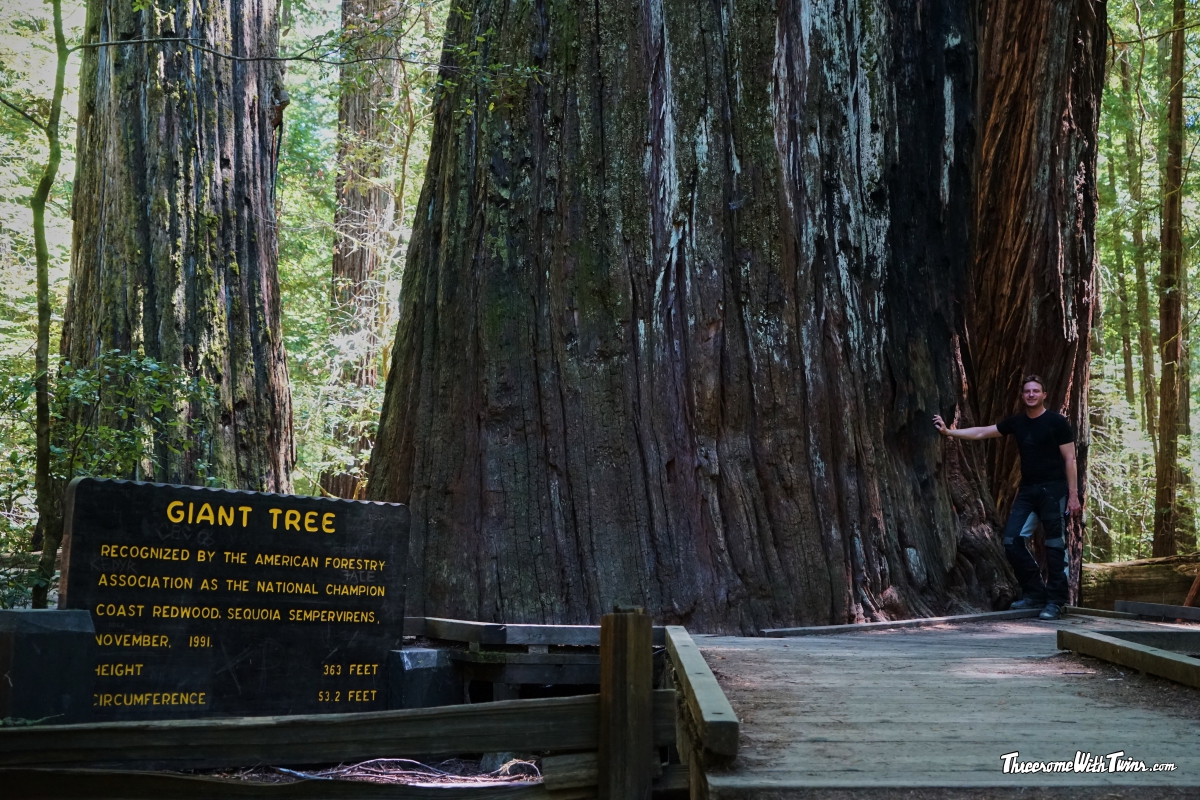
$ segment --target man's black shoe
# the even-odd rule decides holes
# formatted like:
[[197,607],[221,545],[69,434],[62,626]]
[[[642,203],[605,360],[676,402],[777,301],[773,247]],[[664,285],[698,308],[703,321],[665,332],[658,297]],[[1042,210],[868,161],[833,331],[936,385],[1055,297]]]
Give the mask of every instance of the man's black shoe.
[[1046,620],[1050,620],[1059,619],[1061,615],[1060,607],[1053,603],[1048,603],[1039,615],[1039,619]]
[[1033,610],[1041,608],[1045,605],[1043,601],[1039,601],[1028,599],[1023,599],[1014,602],[1010,605],[1009,610]]

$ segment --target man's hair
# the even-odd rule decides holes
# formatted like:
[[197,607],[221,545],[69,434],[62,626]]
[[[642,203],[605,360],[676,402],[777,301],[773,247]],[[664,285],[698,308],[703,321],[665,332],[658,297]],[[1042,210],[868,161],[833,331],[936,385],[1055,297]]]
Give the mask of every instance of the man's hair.
[[1042,378],[1035,374],[1031,374],[1024,377],[1021,383],[1022,393],[1025,385],[1030,382],[1037,382],[1045,394],[1046,390],[1045,384]]

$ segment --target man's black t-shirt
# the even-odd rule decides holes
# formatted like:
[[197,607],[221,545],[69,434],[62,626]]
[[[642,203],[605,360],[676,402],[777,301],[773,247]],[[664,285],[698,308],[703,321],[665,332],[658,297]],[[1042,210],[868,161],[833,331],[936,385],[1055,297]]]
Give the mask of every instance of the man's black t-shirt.
[[1051,481],[1066,481],[1066,476],[1063,458],[1059,446],[1073,442],[1073,435],[1070,424],[1066,418],[1057,412],[1047,410],[1037,417],[1031,419],[1023,412],[1000,421],[996,427],[1002,435],[1015,435],[1020,454],[1022,479],[1020,485],[1024,487]]

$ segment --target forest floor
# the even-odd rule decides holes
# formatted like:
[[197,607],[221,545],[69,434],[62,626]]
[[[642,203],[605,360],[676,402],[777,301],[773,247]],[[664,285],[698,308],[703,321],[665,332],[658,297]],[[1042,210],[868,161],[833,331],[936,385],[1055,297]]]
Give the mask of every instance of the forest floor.
[[[709,773],[709,798],[897,798],[929,800],[957,797],[1088,798],[1200,797],[1200,690],[1056,649],[1056,629],[1099,631],[1154,627],[1188,627],[1071,615],[1057,621],[1020,620],[782,639],[694,636],[742,722],[740,753],[730,770]],[[1074,761],[1077,750],[1103,757],[1118,751],[1152,769],[1156,763],[1174,763],[1176,770],[1159,772],[1003,774],[1001,755],[1017,751],[1020,761]]]

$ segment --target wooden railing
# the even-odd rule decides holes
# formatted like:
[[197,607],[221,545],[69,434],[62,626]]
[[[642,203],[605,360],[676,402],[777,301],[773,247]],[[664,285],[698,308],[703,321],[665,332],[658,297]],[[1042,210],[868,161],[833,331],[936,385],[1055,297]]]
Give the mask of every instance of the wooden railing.
[[[300,765],[497,752],[543,753],[544,783],[437,790],[440,798],[558,798],[598,796],[606,800],[686,794],[702,785],[704,765],[727,761],[737,755],[738,720],[692,639],[683,627],[651,628],[648,618],[636,610],[606,615],[601,626],[500,625],[420,618],[406,622],[406,630],[437,638],[502,645],[600,645],[601,694],[364,713],[32,726],[0,729],[0,795],[7,797],[382,797],[428,797],[431,790],[418,787],[387,786],[338,781],[312,781],[275,785],[137,770],[227,769],[269,765]],[[652,652],[656,638],[667,646],[674,689],[652,690]],[[685,765],[663,764],[659,752],[674,744]]]
[[[197,720],[171,720],[0,728],[0,766],[147,767],[158,769],[201,769],[272,765],[316,764],[401,756],[408,758],[491,752],[566,752],[598,749],[600,695],[586,695],[578,697],[520,700],[399,711]],[[661,691],[654,693],[652,714],[653,738],[659,746],[675,742],[675,692]]]

